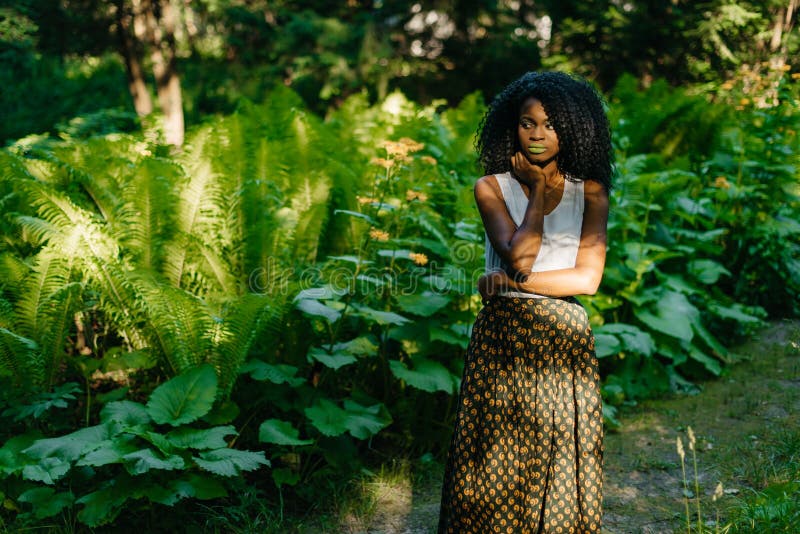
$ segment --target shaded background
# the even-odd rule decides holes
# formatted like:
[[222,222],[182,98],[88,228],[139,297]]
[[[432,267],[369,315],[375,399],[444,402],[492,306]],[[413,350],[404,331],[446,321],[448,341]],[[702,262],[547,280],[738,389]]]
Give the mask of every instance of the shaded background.
[[159,91],[176,93],[181,87],[187,124],[198,122],[204,114],[230,111],[241,96],[260,102],[269,87],[282,83],[299,93],[309,107],[321,115],[353,93],[365,91],[374,102],[398,88],[416,102],[426,104],[438,99],[452,105],[473,91],[481,91],[487,98],[525,71],[549,67],[589,76],[603,91],[610,91],[625,72],[645,86],[660,78],[672,85],[689,85],[709,89],[724,83],[741,69],[766,70],[764,62],[782,65],[798,51],[798,36],[792,31],[797,17],[796,0],[739,1],[631,0],[566,2],[525,0],[430,2],[335,1],[281,2],[252,1],[62,0],[3,1],[0,8],[0,102],[5,119],[0,127],[0,140],[52,130],[73,116],[111,108],[148,114]]

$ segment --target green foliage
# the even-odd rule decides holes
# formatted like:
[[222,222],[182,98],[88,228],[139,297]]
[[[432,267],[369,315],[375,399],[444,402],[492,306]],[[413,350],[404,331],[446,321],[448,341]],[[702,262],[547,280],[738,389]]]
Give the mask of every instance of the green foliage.
[[[100,423],[59,437],[39,439],[30,434],[10,439],[0,450],[0,470],[2,478],[16,477],[23,482],[15,486],[22,489],[16,500],[33,506],[32,513],[37,520],[50,517],[75,504],[83,505],[77,518],[87,526],[94,527],[112,522],[129,500],[147,498],[150,502],[171,506],[185,498],[210,499],[226,496],[225,484],[215,476],[230,477],[270,464],[262,452],[230,449],[225,437],[238,434],[232,426],[199,428],[185,426],[210,412],[217,391],[215,371],[206,365],[189,371],[166,382],[153,391],[146,406],[127,400],[108,403],[100,413]],[[163,435],[158,425],[177,427]],[[178,473],[165,476],[165,471]]]
[[210,411],[213,405],[217,388],[217,378],[212,366],[204,365],[188,371],[160,386],[153,391],[147,406],[148,415],[158,424],[166,424],[177,426],[195,421]]
[[[16,386],[4,397],[8,421],[32,420],[35,434],[13,426],[0,453],[0,471],[9,483],[2,489],[25,513],[58,514],[79,506],[78,519],[89,526],[109,523],[136,501],[172,506],[184,499],[216,499],[230,492],[238,476],[270,463],[273,477],[251,483],[283,504],[284,492],[310,501],[309,490],[360,468],[360,460],[386,447],[415,453],[440,450],[451,421],[464,353],[479,304],[474,285],[483,268],[483,232],[471,189],[477,175],[471,137],[484,109],[478,94],[441,113],[433,106],[418,106],[396,92],[375,106],[362,94],[352,96],[323,121],[304,110],[298,95],[280,87],[261,105],[243,102],[231,116],[211,118],[188,134],[184,152],[171,155],[144,133],[44,142],[40,138],[21,140],[0,154],[0,204],[0,365],[4,382]],[[602,369],[606,420],[613,425],[616,407],[656,393],[691,388],[694,380],[723,374],[731,358],[724,345],[757,327],[767,314],[796,313],[777,304],[798,295],[797,158],[797,88],[786,85],[776,106],[737,110],[720,98],[716,105],[655,83],[645,94],[622,82],[612,98],[619,169],[612,192],[606,272],[599,294],[581,299],[590,313]],[[78,391],[72,379],[86,381],[86,394],[78,409],[68,410]],[[240,439],[243,448],[261,443],[265,452],[232,449]],[[36,513],[28,505],[50,498],[51,504]]]

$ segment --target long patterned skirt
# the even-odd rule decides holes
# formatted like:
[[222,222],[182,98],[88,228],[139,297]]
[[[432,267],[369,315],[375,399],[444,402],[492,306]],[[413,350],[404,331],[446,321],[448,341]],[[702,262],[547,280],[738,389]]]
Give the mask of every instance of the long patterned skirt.
[[478,314],[467,351],[456,422],[445,471],[438,533],[474,534],[497,533],[599,533],[602,513],[602,461],[603,447],[602,404],[599,388],[598,364],[594,350],[594,340],[584,308],[573,298],[525,298],[494,296]]

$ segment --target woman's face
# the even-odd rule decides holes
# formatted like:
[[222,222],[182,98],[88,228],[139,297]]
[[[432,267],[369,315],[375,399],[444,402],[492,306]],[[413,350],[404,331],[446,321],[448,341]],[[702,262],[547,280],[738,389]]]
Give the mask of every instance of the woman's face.
[[555,131],[548,119],[541,101],[533,97],[529,97],[521,104],[517,130],[520,149],[532,163],[542,164],[553,160],[559,151],[559,142]]

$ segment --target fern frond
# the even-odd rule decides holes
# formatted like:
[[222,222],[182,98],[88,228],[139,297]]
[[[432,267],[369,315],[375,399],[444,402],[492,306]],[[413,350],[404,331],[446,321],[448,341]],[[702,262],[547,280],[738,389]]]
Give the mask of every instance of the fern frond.
[[229,296],[236,295],[241,293],[241,289],[238,285],[236,279],[233,275],[231,267],[227,263],[224,258],[219,255],[203,242],[195,237],[190,237],[189,241],[192,245],[193,249],[199,252],[216,282],[221,294]]
[[48,327],[44,322],[43,311],[45,302],[70,282],[74,262],[71,256],[64,257],[54,246],[46,246],[37,254],[33,268],[22,284],[21,298],[16,303],[19,330],[23,335],[35,339]]
[[53,379],[65,354],[66,341],[74,322],[74,316],[80,307],[83,287],[81,283],[71,283],[64,286],[49,296],[42,306],[40,313],[40,324],[46,328],[36,333],[40,348],[40,363],[42,367],[43,381],[44,386],[48,388],[53,385]]
[[9,330],[13,328],[15,320],[14,317],[13,306],[10,301],[0,297],[0,327],[9,329]]
[[31,270],[30,266],[15,255],[11,253],[0,254],[0,291],[5,291],[13,300],[18,300],[21,295],[21,288],[22,282]]
[[11,374],[17,384],[22,386],[33,387],[39,386],[42,382],[42,368],[37,345],[33,340],[17,334],[6,328],[0,326],[0,368]]
[[[179,192],[179,201],[175,212],[176,234],[176,239],[181,240],[180,234],[187,236],[195,235],[201,238],[211,237],[203,234],[203,217],[213,217],[219,213],[219,209],[210,199],[215,196],[211,192],[215,185],[215,173],[210,163],[201,157],[187,166],[186,171],[187,180],[181,186]],[[189,252],[180,242],[176,243],[174,241],[170,243],[172,250],[165,258],[164,272],[175,287],[181,287],[187,271],[188,256]]]
[[213,320],[210,312],[203,302],[186,291],[166,285],[160,284],[145,289],[142,294],[143,304],[147,314],[147,334],[151,341],[151,345],[167,362],[176,375],[207,361],[211,352],[211,334],[213,327]]
[[149,288],[154,286],[155,282],[149,282],[143,271],[134,272],[121,263],[116,262],[100,265],[95,271],[95,276],[89,278],[89,282],[94,290],[98,303],[98,307],[132,350],[140,350],[150,346],[150,341],[145,331],[147,312],[143,303],[142,294]]
[[2,150],[0,153],[0,179],[7,181],[22,179],[34,179],[32,175],[26,169],[23,158],[14,153],[9,150]]
[[292,207],[299,215],[294,233],[296,235],[294,257],[297,259],[312,262],[316,260],[320,237],[327,221],[331,184],[329,178],[321,173],[315,172],[304,176],[300,181],[300,186],[292,198]]
[[142,159],[127,178],[122,190],[123,205],[118,209],[115,224],[120,240],[137,264],[148,269],[158,270],[161,264],[163,243],[172,233],[174,208],[179,202],[172,185],[183,181],[182,170],[178,164],[162,159],[149,157]]
[[283,317],[288,310],[286,299],[277,299],[271,296],[251,294],[241,296],[228,302],[222,312],[222,320],[215,325],[214,334],[215,349],[211,362],[217,370],[219,377],[220,391],[225,398],[229,395],[241,366],[244,362],[253,343],[262,333],[266,332],[275,337],[280,331]]

